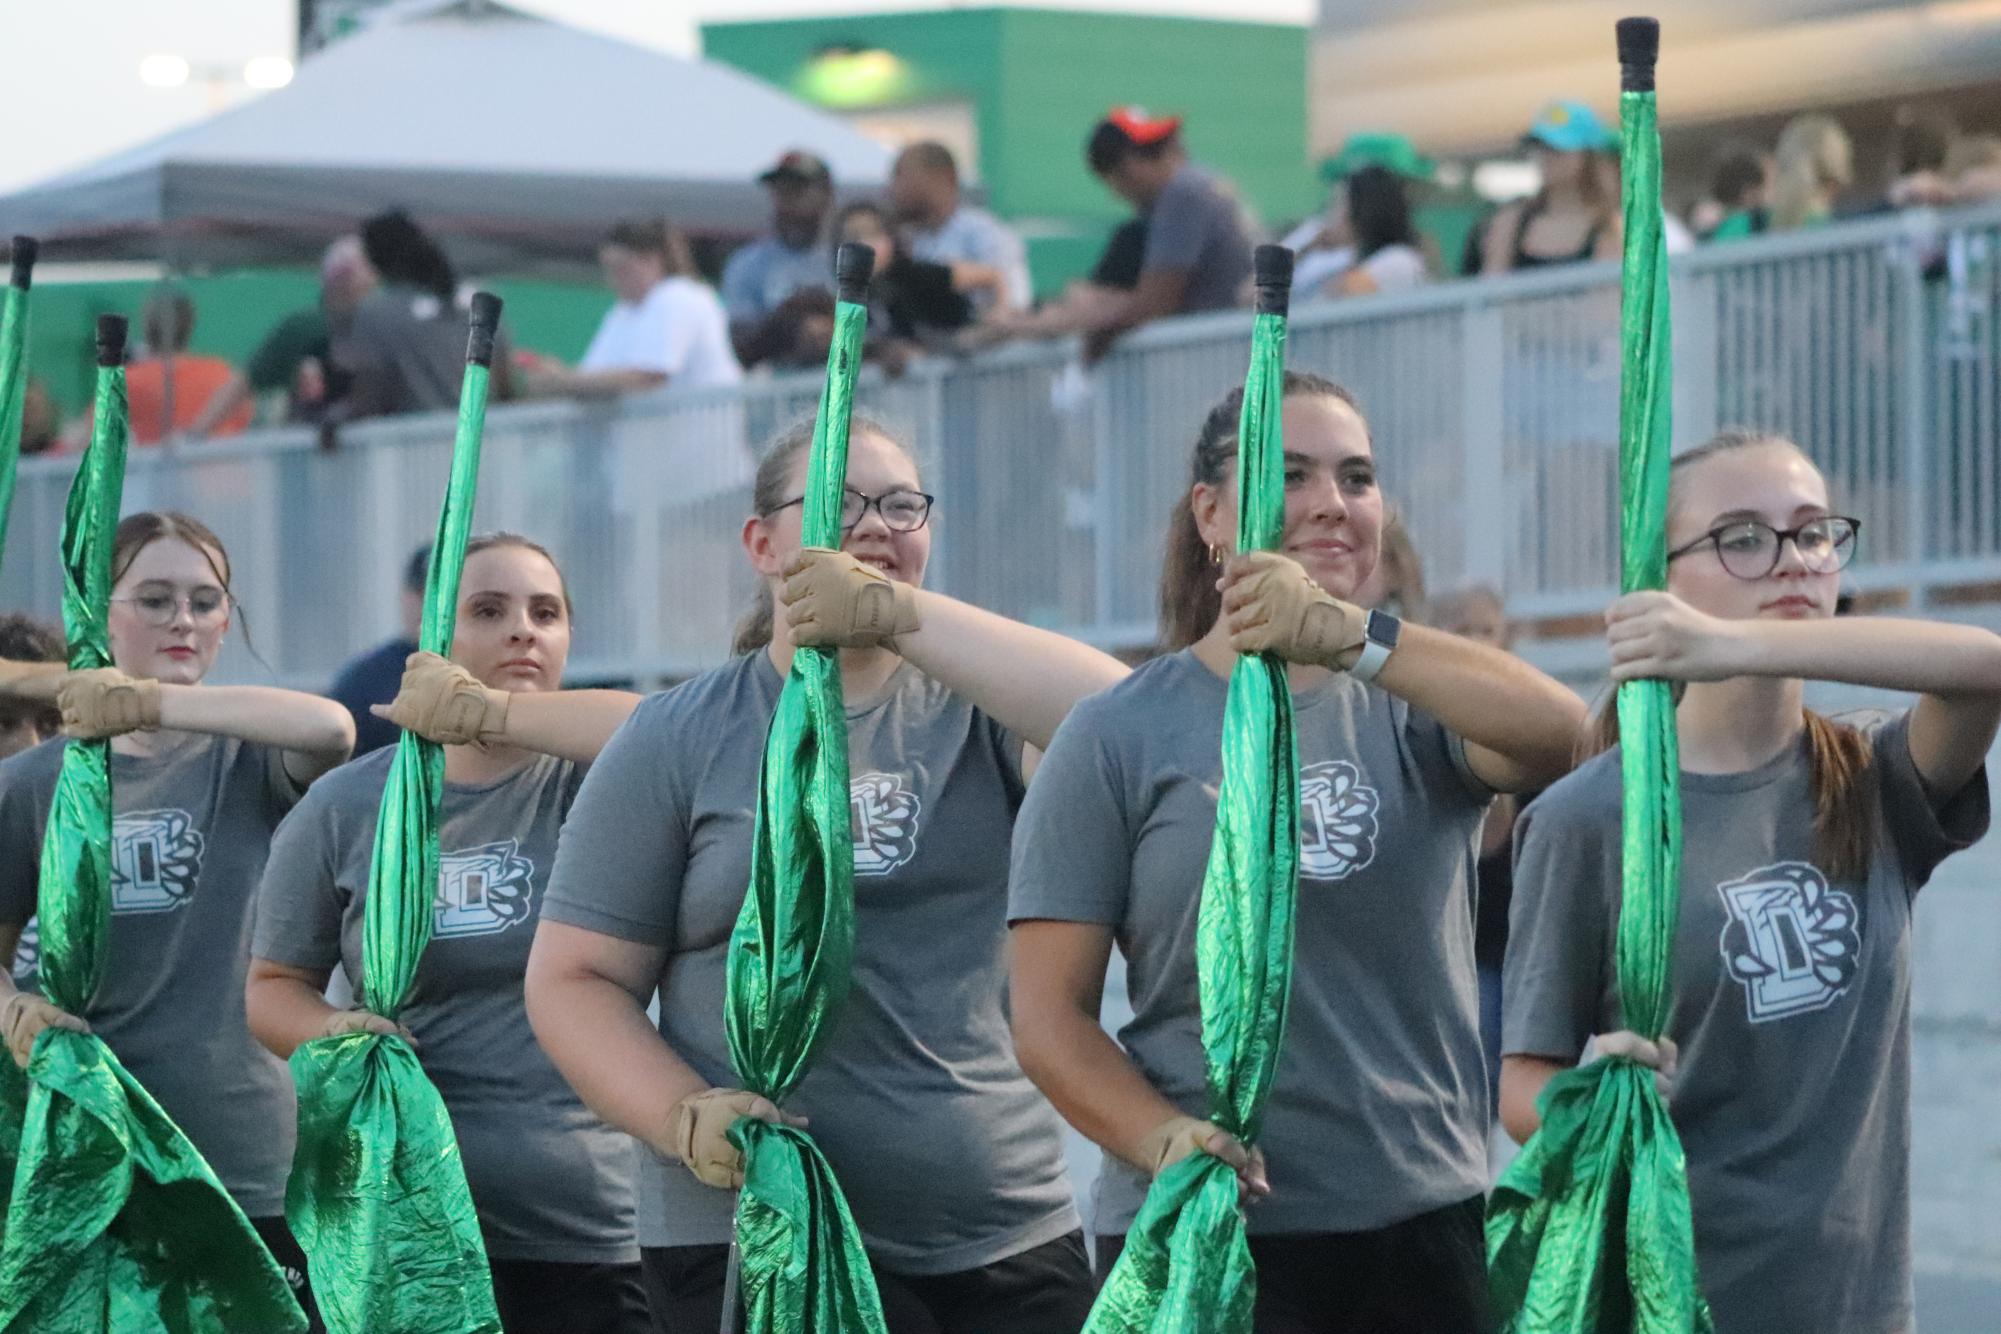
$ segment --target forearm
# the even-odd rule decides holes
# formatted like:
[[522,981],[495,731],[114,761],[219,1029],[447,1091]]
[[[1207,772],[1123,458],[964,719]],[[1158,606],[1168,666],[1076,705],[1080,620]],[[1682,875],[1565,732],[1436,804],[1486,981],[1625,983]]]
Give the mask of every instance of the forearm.
[[897,651],[921,671],[966,698],[1035,747],[1046,748],[1063,719],[1078,701],[1121,680],[1129,670],[1116,659],[1073,639],[1011,620],[941,594],[920,591],[917,596],[922,628],[897,638]]
[[354,721],[341,704],[315,695],[269,687],[245,686],[188,686],[162,683],[160,687],[160,725],[162,729],[207,733],[278,748],[286,752],[288,773],[304,782],[346,760],[354,744]]
[[1739,632],[1739,674],[1764,677],[1803,678],[1947,697],[2001,694],[2001,636],[1974,626],[1896,618],[1853,617],[1815,621],[1756,620],[1731,623]]
[[537,391],[550,396],[565,396],[585,398],[603,398],[649,391],[663,387],[669,382],[669,376],[663,372],[633,368],[589,372],[567,371],[549,374]]
[[232,414],[250,397],[251,388],[245,376],[240,372],[233,375],[211,398],[201,413],[190,425],[189,434],[196,437],[206,436],[223,420]]
[[630,692],[606,689],[516,693],[509,696],[505,727],[498,739],[531,751],[582,764],[593,762],[612,736],[636,708],[642,697]]
[[1070,1125],[1109,1153],[1144,1171],[1153,1170],[1137,1146],[1161,1123],[1182,1113],[1152,1086],[1095,1018],[1070,1006],[1052,1003],[1044,1014],[1038,1007],[1015,1006],[1013,1026],[1016,1049],[1022,1068]]
[[0,694],[41,703],[54,703],[61,681],[69,669],[65,662],[47,662],[0,659]]
[[1506,789],[1541,786],[1569,770],[1587,713],[1583,701],[1566,687],[1507,652],[1423,626],[1405,625],[1399,644],[1376,677],[1378,685],[1432,716],[1466,741],[1494,753],[1517,771],[1518,783],[1499,784]]
[[664,1143],[670,1110],[686,1097],[710,1087],[707,1081],[675,1053],[655,1030],[636,997],[612,979],[572,972],[549,976],[531,965],[526,995],[527,1015],[539,1044],[585,1104],[608,1123],[657,1148]]
[[253,960],[251,977],[246,989],[246,1013],[251,1035],[281,1059],[288,1059],[297,1048],[320,1036],[337,1010],[325,1000],[324,986],[316,989],[304,979],[288,976],[257,976],[258,961]]
[[1538,1101],[1543,1090],[1553,1077],[1568,1067],[1562,1062],[1543,1057],[1520,1055],[1504,1056],[1500,1080],[1500,1118],[1507,1133],[1519,1144],[1524,1144],[1538,1131],[1540,1124]]

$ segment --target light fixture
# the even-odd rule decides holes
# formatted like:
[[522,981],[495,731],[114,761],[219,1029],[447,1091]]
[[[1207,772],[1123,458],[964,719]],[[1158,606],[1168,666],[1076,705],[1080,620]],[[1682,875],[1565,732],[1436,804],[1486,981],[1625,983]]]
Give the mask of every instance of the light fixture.
[[802,72],[797,88],[808,100],[837,108],[879,105],[899,100],[907,90],[909,70],[905,62],[889,50],[855,43],[835,43],[820,48]]
[[142,59],[139,66],[139,77],[142,83],[154,88],[174,88],[186,85],[192,74],[192,67],[184,57],[169,53],[151,53]]
[[272,90],[284,87],[292,81],[295,70],[291,61],[281,56],[267,55],[252,58],[243,65],[242,76],[243,82],[254,89]]

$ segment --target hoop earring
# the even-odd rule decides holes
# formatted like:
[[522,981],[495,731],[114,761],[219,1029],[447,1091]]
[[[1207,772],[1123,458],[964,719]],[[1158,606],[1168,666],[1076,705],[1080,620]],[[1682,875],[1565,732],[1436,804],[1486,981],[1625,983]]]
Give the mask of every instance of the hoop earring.
[[1209,563],[1213,565],[1220,565],[1224,558],[1224,553],[1220,547],[1214,544],[1209,544],[1207,548]]

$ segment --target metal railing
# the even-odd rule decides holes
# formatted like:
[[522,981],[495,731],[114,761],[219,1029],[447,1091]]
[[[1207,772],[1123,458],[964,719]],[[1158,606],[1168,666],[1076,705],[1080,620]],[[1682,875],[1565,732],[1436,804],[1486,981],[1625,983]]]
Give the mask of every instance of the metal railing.
[[[1865,521],[1856,588],[1905,591],[1920,605],[1931,588],[2001,578],[2001,210],[1907,214],[1703,250],[1675,262],[1676,439],[1686,445],[1731,422],[1784,432],[1804,444],[1827,471],[1838,502]],[[1599,265],[1295,309],[1289,364],[1337,377],[1363,399],[1387,491],[1403,510],[1435,589],[1475,579],[1500,585],[1518,613],[1544,619],[1596,613],[1616,581],[1617,268]],[[913,439],[937,495],[931,583],[984,606],[1114,647],[1148,643],[1165,518],[1186,483],[1187,454],[1203,412],[1244,374],[1248,314],[1228,312],[1143,329],[1088,376],[1067,344],[1015,345],[967,362],[921,362],[898,381],[867,377],[858,402]],[[519,530],[547,543],[564,562],[578,606],[572,678],[663,679],[719,661],[753,580],[738,544],[755,445],[815,405],[816,375],[602,404],[498,406],[489,416],[477,524]],[[237,589],[259,652],[280,681],[318,687],[346,656],[396,628],[398,570],[430,532],[448,469],[451,420],[441,415],[359,424],[329,453],[306,431],[279,431],[133,458],[125,507],[183,507],[209,520],[232,548]],[[55,609],[62,498],[74,460],[25,460],[0,581],[0,606]],[[223,670],[235,678],[264,675],[234,651]]]

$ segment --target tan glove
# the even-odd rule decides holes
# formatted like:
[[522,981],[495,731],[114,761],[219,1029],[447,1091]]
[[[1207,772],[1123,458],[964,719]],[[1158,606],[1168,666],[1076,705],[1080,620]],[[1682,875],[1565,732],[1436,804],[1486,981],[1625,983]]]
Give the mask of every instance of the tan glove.
[[413,1047],[418,1044],[408,1029],[387,1018],[364,1009],[339,1010],[330,1015],[318,1036],[324,1038],[362,1032],[401,1037]]
[[1139,1142],[1135,1159],[1157,1176],[1176,1163],[1198,1152],[1210,1154],[1228,1164],[1239,1176],[1240,1201],[1247,1202],[1271,1193],[1262,1151],[1248,1148],[1237,1138],[1210,1122],[1184,1115],[1176,1115],[1159,1124]]
[[783,571],[786,580],[780,594],[794,642],[807,647],[870,647],[890,644],[896,636],[917,630],[921,623],[913,586],[894,581],[845,552],[805,547],[788,562]]
[[81,1033],[90,1033],[90,1027],[84,1020],[58,1008],[38,995],[16,991],[0,1008],[0,1034],[17,1065],[24,1069],[28,1066],[35,1040],[46,1028],[59,1028]]
[[743,1090],[710,1088],[684,1098],[670,1110],[668,1151],[680,1160],[704,1184],[724,1189],[740,1188],[744,1181],[742,1152],[727,1138],[727,1131],[739,1118],[750,1117],[772,1123],[804,1127],[806,1119],[787,1115],[766,1098]]
[[371,706],[372,714],[435,743],[466,746],[505,733],[510,697],[509,693],[487,687],[465,668],[441,656],[421,650],[409,656],[397,697],[388,705]]
[[112,666],[67,674],[56,695],[65,735],[78,739],[102,739],[138,730],[154,730],[160,726],[161,695],[159,681],[130,677]]
[[1325,593],[1296,561],[1274,552],[1258,551],[1232,556],[1226,563],[1222,610],[1233,649],[1241,653],[1272,651],[1289,662],[1347,669],[1357,661],[1365,644],[1365,614],[1360,608]]

